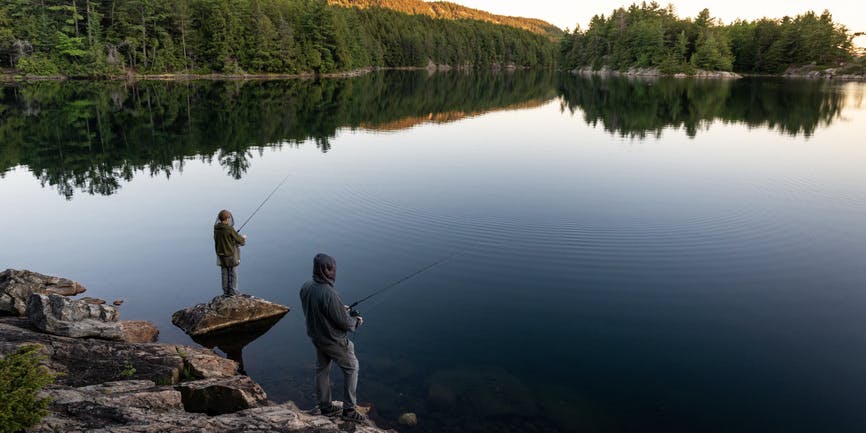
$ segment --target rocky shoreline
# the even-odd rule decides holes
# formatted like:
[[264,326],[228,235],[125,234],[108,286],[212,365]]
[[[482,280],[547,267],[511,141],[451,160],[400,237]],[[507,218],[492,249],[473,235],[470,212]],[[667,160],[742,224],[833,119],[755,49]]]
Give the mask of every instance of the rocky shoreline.
[[[237,362],[224,358],[210,349],[164,343],[131,341],[117,322],[117,312],[112,307],[79,299],[68,299],[59,291],[71,296],[85,291],[83,286],[68,280],[25,271],[8,270],[0,274],[0,343],[0,355],[6,356],[24,346],[36,345],[45,359],[42,364],[59,375],[54,383],[41,392],[51,399],[49,414],[36,426],[26,431],[33,433],[63,432],[116,433],[201,432],[337,432],[380,433],[387,432],[370,423],[352,423],[304,412],[291,402],[279,404],[269,401],[262,387],[246,375],[239,374]],[[67,327],[41,329],[38,314],[50,315],[49,321],[96,322],[99,334],[86,336],[62,335]],[[23,295],[30,300],[24,315],[9,306],[20,305]],[[37,304],[53,305],[57,308],[36,308]],[[81,324],[76,332],[94,327]],[[90,313],[103,317],[82,317]]]
[[700,78],[723,79],[737,79],[742,78],[742,75],[736,73],[725,71],[714,71],[698,70],[693,74],[678,73],[674,74],[664,74],[657,68],[630,68],[624,72],[606,67],[599,69],[594,69],[589,66],[584,68],[578,68],[570,71],[572,74],[584,76],[623,77],[650,78],[672,77],[673,78]]

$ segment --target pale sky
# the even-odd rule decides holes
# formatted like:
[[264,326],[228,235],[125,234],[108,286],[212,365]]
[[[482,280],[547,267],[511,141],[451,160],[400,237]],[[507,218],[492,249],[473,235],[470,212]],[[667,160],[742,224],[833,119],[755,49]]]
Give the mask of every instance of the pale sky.
[[[695,17],[702,8],[709,8],[712,15],[728,23],[738,18],[753,19],[764,17],[780,18],[786,15],[794,16],[809,10],[813,10],[820,14],[826,8],[832,13],[835,22],[841,23],[853,32],[866,32],[866,9],[863,2],[854,0],[729,0],[722,2],[715,2],[704,0],[688,0],[666,1],[662,0],[657,2],[664,6],[670,3],[674,5],[676,13],[681,17]],[[600,0],[589,2],[574,0],[563,1],[559,0],[506,1],[498,0],[450,0],[456,3],[497,14],[538,18],[548,21],[562,28],[574,29],[577,23],[585,28],[593,15],[598,14],[609,15],[613,9],[633,3],[627,0]],[[866,46],[866,38],[861,37],[855,42],[860,46]]]

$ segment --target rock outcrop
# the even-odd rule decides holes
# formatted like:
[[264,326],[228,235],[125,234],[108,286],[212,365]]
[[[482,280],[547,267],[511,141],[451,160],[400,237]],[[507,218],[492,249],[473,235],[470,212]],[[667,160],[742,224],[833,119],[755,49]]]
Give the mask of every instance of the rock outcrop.
[[7,269],[0,274],[0,314],[7,314],[21,316],[25,314],[28,301],[31,295],[35,293],[42,294],[55,294],[63,296],[72,296],[85,292],[86,288],[77,282],[64,278],[49,276],[26,270]]
[[591,67],[585,67],[572,70],[573,74],[584,76],[601,76],[605,77],[609,76],[620,77],[618,76],[653,79],[660,77],[687,78],[703,78],[726,79],[738,79],[743,77],[739,74],[726,71],[718,71],[696,70],[691,74],[680,73],[672,74],[663,73],[657,68],[630,68],[627,70],[618,70],[607,67],[603,67],[599,69],[594,69]]
[[148,343],[157,341],[159,333],[158,328],[153,323],[146,321],[119,321],[118,323],[120,326],[122,334],[122,340],[131,343]]
[[172,323],[183,330],[191,336],[199,336],[211,333],[234,326],[263,320],[271,318],[279,318],[283,316],[289,311],[288,307],[247,295],[226,297],[219,296],[206,303],[199,304],[189,308],[175,312],[172,316]]
[[37,332],[26,319],[8,317],[0,319],[0,354],[5,355],[25,344],[37,344],[42,347],[41,352],[48,357],[46,364],[51,370],[62,373],[56,383],[72,386],[83,386],[128,379],[133,380],[149,380],[161,384],[177,384],[185,377],[202,379],[216,377],[227,377],[236,375],[237,363],[219,356],[211,350],[184,346],[152,343],[130,343],[97,339],[80,339],[56,336]]
[[122,340],[123,332],[117,321],[118,315],[116,308],[102,304],[93,303],[82,300],[73,300],[66,297],[54,294],[46,295],[34,293],[29,299],[25,313],[30,323],[37,329],[43,332],[55,335],[76,338],[91,337],[112,340]]
[[22,345],[37,344],[47,357],[46,366],[62,374],[56,384],[42,392],[52,400],[49,414],[40,424],[28,430],[29,433],[81,432],[96,433],[153,433],[176,432],[181,433],[220,432],[297,433],[321,432],[386,433],[370,423],[356,424],[304,413],[292,403],[276,404],[268,401],[262,388],[248,377],[234,374],[237,364],[210,351],[185,346],[151,343],[129,343],[96,339],[76,339],[37,332],[24,318],[0,317],[0,355],[9,354]]
[[217,415],[235,412],[260,406],[267,403],[267,396],[262,388],[248,377],[240,375],[226,378],[217,378],[180,383],[175,387],[181,394],[184,408],[187,412],[204,413],[211,415]]

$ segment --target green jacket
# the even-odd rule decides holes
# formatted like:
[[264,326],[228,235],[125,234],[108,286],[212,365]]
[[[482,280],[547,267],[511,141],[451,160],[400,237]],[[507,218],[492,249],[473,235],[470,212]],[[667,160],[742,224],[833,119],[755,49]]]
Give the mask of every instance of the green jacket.
[[214,226],[214,234],[215,250],[217,257],[217,265],[224,267],[234,267],[240,265],[240,249],[237,247],[245,245],[245,239],[237,233],[237,231],[230,225],[217,222]]

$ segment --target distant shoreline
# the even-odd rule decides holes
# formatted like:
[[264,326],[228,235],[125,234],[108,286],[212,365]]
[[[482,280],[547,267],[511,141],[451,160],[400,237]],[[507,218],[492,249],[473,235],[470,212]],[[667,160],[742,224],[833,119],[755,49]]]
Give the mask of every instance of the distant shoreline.
[[[390,67],[383,67],[371,66],[348,71],[328,73],[319,73],[309,72],[294,74],[272,73],[260,73],[238,74],[214,73],[199,74],[191,73],[139,74],[133,73],[98,76],[68,76],[60,74],[47,76],[22,75],[10,70],[0,70],[0,82],[74,81],[194,81],[198,80],[209,81],[235,80],[240,81],[254,81],[327,78],[353,78],[380,71],[427,71],[431,72],[460,71],[469,71],[475,69],[467,65],[455,66],[430,63],[426,66]],[[483,70],[500,71],[512,71],[530,69],[530,68],[508,64],[493,64]]]

